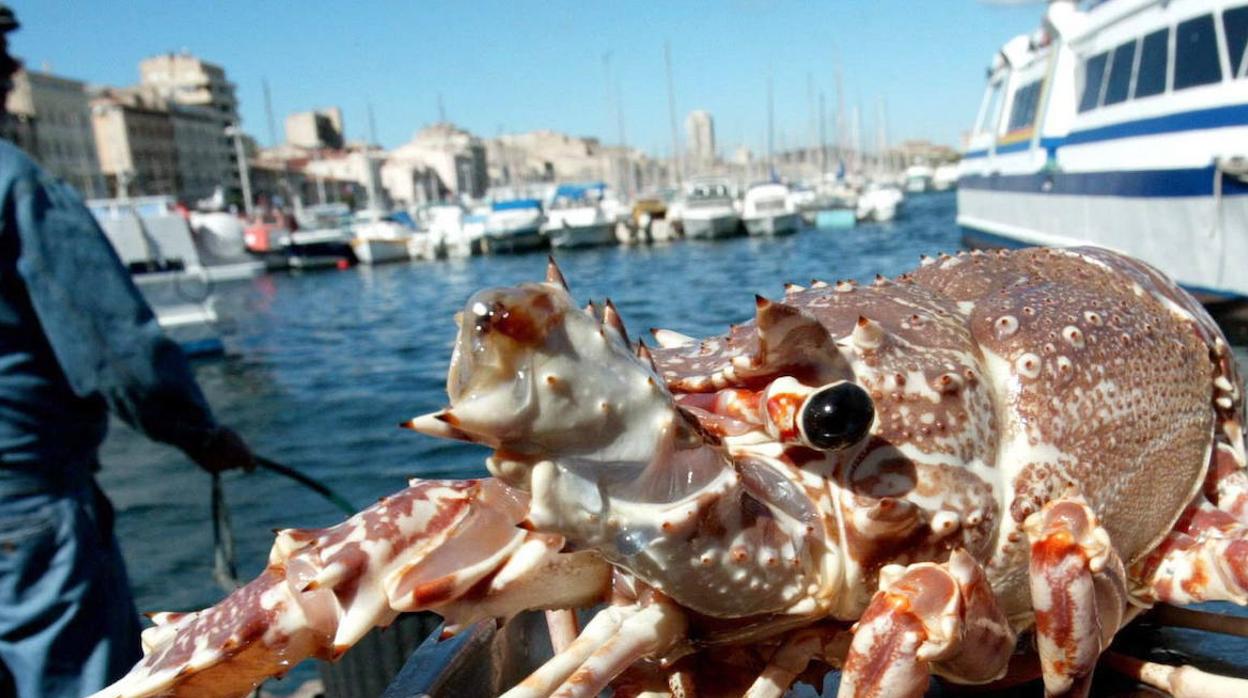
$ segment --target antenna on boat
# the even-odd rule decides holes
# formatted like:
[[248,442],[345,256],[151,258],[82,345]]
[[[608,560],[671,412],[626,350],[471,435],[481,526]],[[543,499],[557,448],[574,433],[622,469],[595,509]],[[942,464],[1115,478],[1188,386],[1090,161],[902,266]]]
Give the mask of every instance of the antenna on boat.
[[811,158],[814,153],[814,144],[818,136],[813,80],[812,74],[808,72],[806,77],[809,118],[808,129],[803,166],[803,176],[805,176],[805,170],[809,166]]
[[262,82],[266,113],[270,147],[276,147],[277,145],[275,121],[273,112],[270,88],[267,78],[262,78]]
[[844,131],[845,125],[845,115],[841,66],[838,58],[834,58],[834,69],[837,101],[835,138],[834,149],[839,161],[844,161],[845,135]]
[[767,178],[771,179],[774,173],[774,110],[773,87],[773,80],[771,67],[769,66],[767,82],[767,159],[768,169]]
[[378,184],[376,180],[378,174],[373,156],[373,148],[377,141],[377,135],[373,107],[371,100],[366,102],[369,131],[369,141],[365,145],[365,161],[367,165],[367,191],[370,210],[377,211],[381,209],[379,198]]
[[826,180],[827,168],[827,152],[825,98],[824,92],[820,90],[819,97],[819,160],[821,177],[820,181]]
[[671,60],[670,41],[665,41],[664,48],[670,126],[672,146],[671,156],[672,160],[671,166],[674,174],[677,187],[682,186],[682,157],[679,145]]

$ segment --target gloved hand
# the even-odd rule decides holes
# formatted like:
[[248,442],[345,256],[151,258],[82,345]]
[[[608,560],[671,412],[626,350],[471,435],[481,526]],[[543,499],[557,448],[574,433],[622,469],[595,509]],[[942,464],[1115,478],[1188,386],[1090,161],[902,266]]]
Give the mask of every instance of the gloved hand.
[[214,473],[239,468],[249,472],[256,468],[255,456],[242,438],[234,430],[220,425],[204,444],[198,448],[188,450],[187,454],[193,461],[207,472]]

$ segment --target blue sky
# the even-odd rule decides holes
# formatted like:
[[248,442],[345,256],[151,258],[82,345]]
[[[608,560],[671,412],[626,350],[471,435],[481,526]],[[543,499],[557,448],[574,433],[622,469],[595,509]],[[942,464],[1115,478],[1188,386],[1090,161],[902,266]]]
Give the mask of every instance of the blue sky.
[[864,138],[873,143],[879,100],[886,100],[890,141],[917,136],[953,146],[972,120],[980,98],[986,65],[1004,40],[1037,28],[1044,3],[987,4],[976,0],[865,0],[620,3],[514,0],[510,2],[446,3],[262,0],[8,0],[24,27],[10,38],[13,52],[32,66],[98,84],[128,85],[138,81],[137,61],[149,55],[185,48],[224,67],[238,88],[244,127],[263,144],[270,142],[261,84],[269,80],[279,139],[285,113],[321,106],[341,106],[349,138],[368,137],[367,104],[373,104],[379,141],[389,148],[405,142],[420,127],[437,120],[440,93],[448,119],[484,136],[543,128],[618,141],[619,126],[608,102],[603,56],[607,53],[622,102],[626,142],[656,154],[668,153],[670,136],[663,56],[664,41],[671,43],[678,120],[695,107],[712,112],[721,151],[743,143],[759,151],[766,145],[768,71],[774,79],[776,146],[795,146],[811,139],[807,77],[825,94],[829,116],[835,105],[834,65],[841,63],[846,109],[861,104]]

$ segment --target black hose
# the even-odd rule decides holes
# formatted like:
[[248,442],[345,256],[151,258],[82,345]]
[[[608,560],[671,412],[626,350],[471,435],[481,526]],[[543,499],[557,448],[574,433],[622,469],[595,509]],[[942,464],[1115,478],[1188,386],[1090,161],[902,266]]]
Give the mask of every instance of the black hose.
[[254,460],[258,466],[291,479],[314,491],[332,503],[349,516],[353,516],[359,510],[343,497],[322,483],[294,469],[260,456],[255,456]]

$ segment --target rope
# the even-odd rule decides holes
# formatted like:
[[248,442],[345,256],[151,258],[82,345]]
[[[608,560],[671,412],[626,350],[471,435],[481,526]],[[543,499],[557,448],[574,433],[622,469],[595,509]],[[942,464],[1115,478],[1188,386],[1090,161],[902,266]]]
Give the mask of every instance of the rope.
[[225,592],[230,593],[242,586],[237,577],[235,558],[233,532],[225,499],[220,473],[213,472],[212,477],[211,501],[212,505],[212,525],[214,544],[214,577]]

